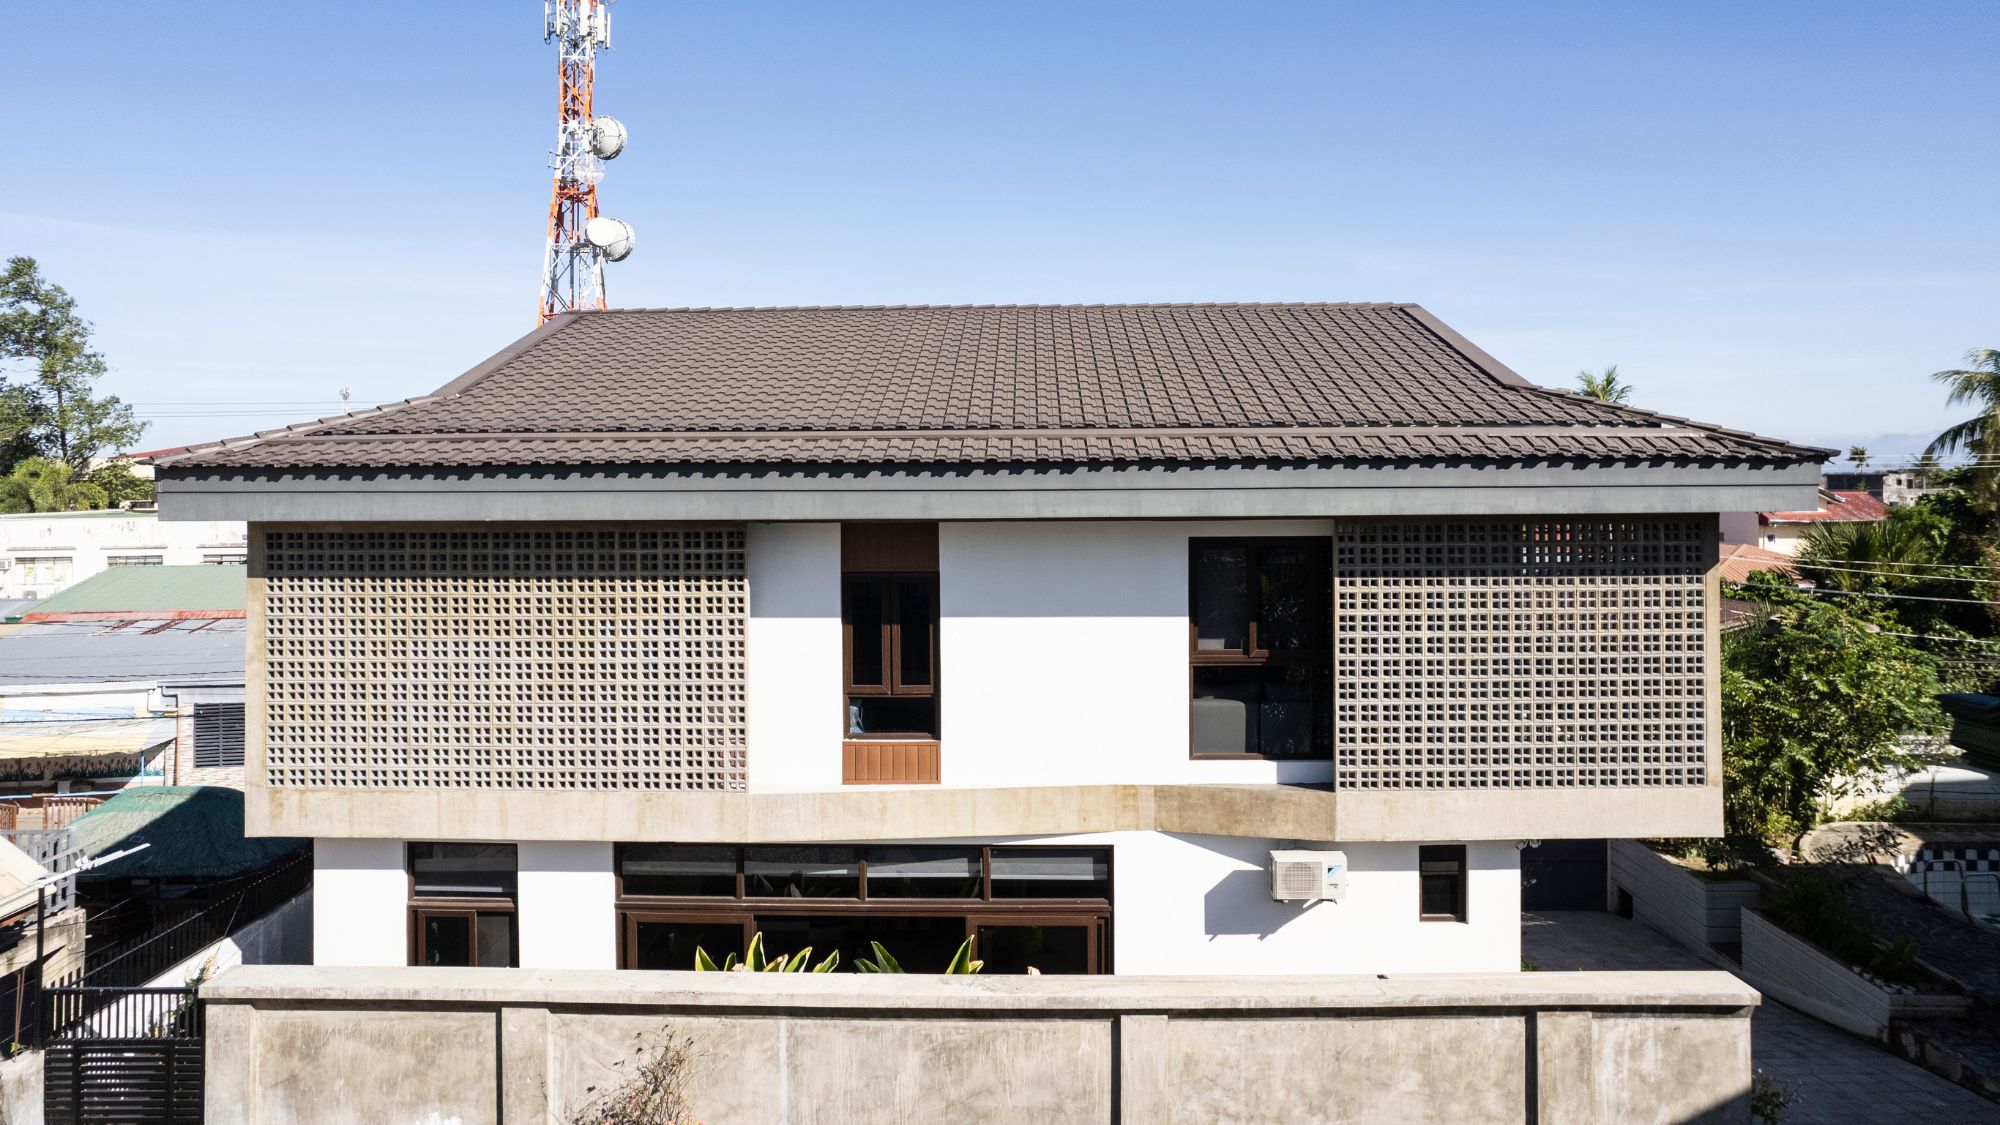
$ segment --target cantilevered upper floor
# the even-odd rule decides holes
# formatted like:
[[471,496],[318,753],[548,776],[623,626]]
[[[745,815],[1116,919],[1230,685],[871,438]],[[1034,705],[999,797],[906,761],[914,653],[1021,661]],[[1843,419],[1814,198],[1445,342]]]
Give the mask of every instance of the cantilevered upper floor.
[[1126,828],[1306,839],[1455,839],[1709,833],[1721,824],[1715,683],[1717,513],[1795,507],[1814,492],[1822,451],[1534,387],[1413,305],[1181,305],[628,311],[560,317],[431,396],[164,457],[157,476],[166,517],[250,519],[252,823],[288,835],[498,839],[855,840],[1105,831]]

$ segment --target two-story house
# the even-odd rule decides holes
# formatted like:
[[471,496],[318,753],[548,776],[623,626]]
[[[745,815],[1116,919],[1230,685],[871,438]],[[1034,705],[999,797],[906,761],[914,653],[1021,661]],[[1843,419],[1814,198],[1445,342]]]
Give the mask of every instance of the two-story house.
[[[691,968],[695,949],[840,950],[849,961],[879,940],[911,970],[935,969],[970,936],[989,971],[1239,974],[1516,970],[1521,848],[1532,839],[1716,834],[1722,828],[1716,685],[1718,514],[1810,507],[1827,452],[1536,387],[1412,304],[1289,304],[631,310],[560,316],[428,396],[164,457],[156,479],[166,518],[249,520],[248,817],[252,832],[314,838],[319,963]],[[1338,852],[1317,901],[1282,901],[1270,877],[1274,851]]]

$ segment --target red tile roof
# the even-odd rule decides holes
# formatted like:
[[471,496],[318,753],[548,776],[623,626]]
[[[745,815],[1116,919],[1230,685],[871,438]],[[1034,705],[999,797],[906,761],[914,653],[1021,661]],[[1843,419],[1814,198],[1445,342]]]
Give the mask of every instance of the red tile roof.
[[1822,491],[1822,507],[1811,511],[1765,512],[1759,514],[1760,523],[1767,525],[1777,523],[1857,522],[1874,522],[1886,518],[1888,509],[1885,503],[1866,492],[1858,491]]

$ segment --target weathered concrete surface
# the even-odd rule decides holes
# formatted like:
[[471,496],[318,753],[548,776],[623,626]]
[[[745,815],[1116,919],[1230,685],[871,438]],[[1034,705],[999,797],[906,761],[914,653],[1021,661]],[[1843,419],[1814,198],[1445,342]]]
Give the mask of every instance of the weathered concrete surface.
[[1142,978],[817,976],[481,969],[240,967],[209,983],[208,1120],[252,1123],[557,1122],[632,1068],[629,1058],[664,1029],[693,1038],[702,1057],[691,1085],[697,1111],[707,1125],[945,1120],[956,1122],[1490,1122],[1747,1121],[1749,1014],[1758,996],[1726,973],[1505,973],[1446,977]]
[[0,1062],[0,1125],[41,1125],[44,1120],[43,1091],[43,1053],[37,1050],[10,1057]]
[[254,780],[246,792],[246,826],[251,835],[401,839],[421,825],[424,838],[465,839],[720,842],[795,842],[1024,836],[1139,830],[1208,835],[1348,842],[1707,835],[1721,831],[1721,787],[1348,792],[1281,784],[1142,784],[1008,787],[884,786],[808,792],[281,789]]

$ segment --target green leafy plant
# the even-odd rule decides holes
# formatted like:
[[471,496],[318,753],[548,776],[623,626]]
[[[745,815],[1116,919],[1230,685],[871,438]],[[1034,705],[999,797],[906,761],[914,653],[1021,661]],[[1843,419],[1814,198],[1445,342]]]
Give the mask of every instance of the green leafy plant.
[[1751,1093],[1751,1111],[1754,1117],[1764,1125],[1780,1125],[1784,1113],[1798,1096],[1797,1089],[1779,1082],[1760,1072],[1754,1078]]
[[1789,876],[1766,896],[1765,914],[1781,928],[1837,958],[1885,980],[1914,984],[1919,978],[1915,964],[1920,949],[1914,940],[1904,935],[1885,945],[1865,920],[1849,907],[1844,888],[1836,880],[1822,875],[1810,874]]
[[[856,958],[855,965],[858,970],[865,973],[902,974],[905,970],[880,942],[871,941],[874,959]],[[945,975],[967,975],[980,973],[983,968],[984,960],[976,960],[971,957],[972,938],[968,937],[958,948],[944,971]]]
[[691,1036],[677,1034],[665,1027],[650,1039],[642,1032],[631,1056],[613,1064],[614,1069],[629,1076],[614,1087],[600,1094],[595,1086],[585,1090],[592,1100],[568,1114],[568,1125],[697,1125],[688,1087],[704,1056]]
[[762,932],[752,935],[745,955],[740,961],[735,953],[729,953],[719,966],[704,949],[697,947],[695,954],[696,971],[799,972],[827,973],[834,970],[840,961],[837,949],[816,964],[809,964],[813,949],[810,945],[793,954],[767,957],[762,944]]

